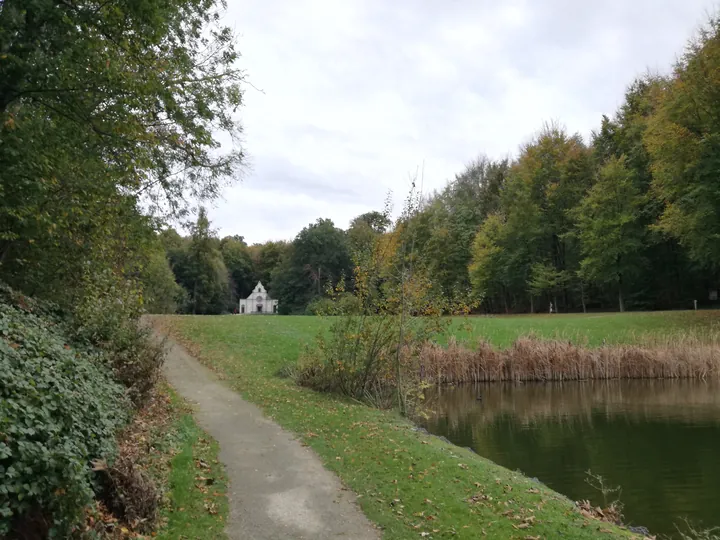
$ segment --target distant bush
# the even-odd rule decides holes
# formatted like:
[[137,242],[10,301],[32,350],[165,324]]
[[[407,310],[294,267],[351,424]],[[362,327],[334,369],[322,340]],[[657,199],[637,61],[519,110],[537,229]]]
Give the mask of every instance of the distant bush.
[[[0,301],[0,372],[2,379],[0,386],[0,537],[12,533],[23,538],[28,531],[56,538],[66,537],[82,515],[82,509],[93,499],[91,461],[97,459],[112,460],[116,450],[115,435],[118,428],[127,420],[129,407],[124,388],[115,381],[100,352],[90,347],[80,348],[71,346],[59,319],[45,318],[29,312],[31,308],[48,315],[52,309],[28,305],[31,301],[19,296],[15,306]],[[6,300],[10,292],[4,288],[0,300]]]
[[338,315],[342,315],[352,313],[357,313],[362,309],[361,302],[356,296],[351,293],[345,292],[333,298],[325,297],[317,298],[308,305],[306,312],[311,315],[331,316]]

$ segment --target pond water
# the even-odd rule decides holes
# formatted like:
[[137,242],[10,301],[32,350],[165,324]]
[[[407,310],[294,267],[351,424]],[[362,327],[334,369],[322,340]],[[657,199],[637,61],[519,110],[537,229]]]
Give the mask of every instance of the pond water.
[[720,386],[719,382],[653,380],[649,381],[601,381],[521,384],[497,383],[438,388],[429,396],[435,413],[424,425],[430,432],[446,437],[457,445],[473,448],[478,453],[512,470],[519,470],[574,500],[589,499],[596,504],[602,504],[603,496],[586,482],[588,469],[604,478],[608,486],[621,486],[620,500],[624,503],[625,520],[628,524],[645,526],[654,534],[674,535],[685,520],[704,527],[720,526]]

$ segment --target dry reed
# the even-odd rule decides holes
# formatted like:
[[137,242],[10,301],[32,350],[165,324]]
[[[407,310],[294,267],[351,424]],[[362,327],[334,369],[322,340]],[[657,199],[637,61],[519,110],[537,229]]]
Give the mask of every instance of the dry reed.
[[608,345],[598,348],[588,348],[564,341],[547,341],[527,337],[518,339],[510,348],[504,350],[496,349],[486,342],[480,342],[475,350],[460,345],[452,339],[447,347],[428,343],[421,349],[417,358],[420,376],[423,380],[437,384],[452,383],[512,381],[558,381],[604,379],[699,379],[716,378],[720,376],[720,344],[716,341],[702,341],[690,338],[664,342],[659,341],[642,345]]

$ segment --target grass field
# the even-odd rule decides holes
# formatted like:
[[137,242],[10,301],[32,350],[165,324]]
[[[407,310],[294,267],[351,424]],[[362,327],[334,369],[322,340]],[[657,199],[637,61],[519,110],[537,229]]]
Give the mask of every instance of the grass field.
[[630,343],[692,335],[702,339],[714,336],[720,329],[720,311],[673,311],[671,312],[657,312],[531,315],[453,318],[449,333],[461,341],[467,341],[471,344],[479,339],[485,339],[497,347],[508,347],[517,338],[531,334],[544,338],[570,340],[576,343],[597,346],[603,343]]
[[166,487],[167,491],[167,499],[162,511],[163,524],[156,538],[171,540],[181,538],[196,540],[210,538],[218,539],[225,538],[224,528],[228,512],[225,471],[218,459],[219,448],[217,442],[204,432],[196,423],[187,404],[175,392],[170,392],[175,419],[169,434],[172,439],[173,455]]
[[[671,339],[675,336],[695,335],[702,338],[720,333],[720,311],[676,311],[668,312],[531,315],[453,317],[449,322],[447,333],[438,339],[445,342],[450,335],[471,345],[483,338],[501,349],[510,346],[515,339],[532,334],[542,338],[569,340],[581,344],[597,346],[603,343],[629,343],[653,339]],[[330,319],[310,316],[264,316],[260,317],[244,317],[242,321],[242,333],[253,332],[263,335],[270,334],[276,338],[274,345],[281,348],[280,354],[284,360],[295,361],[303,345],[312,343],[319,332],[329,327]],[[224,321],[220,324],[224,329],[230,320],[235,322],[235,316],[213,317],[213,321]]]
[[[218,373],[227,383],[314,449],[328,467],[358,494],[365,514],[384,529],[386,538],[445,538],[592,538],[604,538],[628,534],[607,524],[583,518],[564,497],[476,455],[419,432],[391,412],[380,411],[330,395],[311,392],[275,375],[282,367],[295,362],[305,345],[312,342],[317,333],[327,328],[328,320],[312,317],[207,317],[175,316],[155,320],[167,328],[199,358]],[[689,334],[710,335],[716,330],[717,312],[668,312],[664,313],[487,317],[453,319],[448,334],[470,341],[483,337],[499,347],[507,346],[517,337],[531,333],[542,337],[569,339],[595,345],[605,340],[611,343]]]

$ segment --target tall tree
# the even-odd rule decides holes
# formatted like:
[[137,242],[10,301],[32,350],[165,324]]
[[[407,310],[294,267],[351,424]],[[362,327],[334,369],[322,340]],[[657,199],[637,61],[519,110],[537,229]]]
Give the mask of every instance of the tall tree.
[[155,245],[148,251],[148,257],[146,262],[140,270],[140,280],[142,284],[144,305],[146,310],[150,313],[174,313],[187,302],[186,293],[182,286],[177,283],[169,262],[166,251],[158,240]]
[[255,272],[253,264],[248,248],[242,236],[230,236],[223,238],[220,242],[220,251],[224,262],[229,272],[231,293],[231,309],[235,307],[239,298],[246,298],[252,290],[255,284]]
[[[0,276],[22,290],[63,296],[57,301],[72,301],[73,291],[82,285],[76,274],[83,268],[110,269],[108,250],[116,252],[127,268],[135,243],[121,243],[121,227],[141,227],[150,232],[157,224],[141,218],[148,208],[181,209],[185,195],[213,196],[224,178],[231,176],[243,160],[238,146],[228,152],[220,151],[219,137],[224,131],[235,137],[241,128],[232,114],[241,101],[241,74],[233,64],[237,56],[231,32],[220,25],[215,0],[170,0],[102,2],[87,0],[6,0],[0,4],[0,266]],[[132,272],[115,264],[111,270],[122,279],[132,278]],[[47,286],[58,279],[65,287]]]
[[354,218],[351,222],[347,232],[350,249],[353,254],[363,253],[369,250],[378,236],[386,232],[391,223],[387,213],[372,211],[360,215]]
[[472,242],[481,224],[490,214],[498,209],[500,202],[500,192],[505,181],[509,166],[507,160],[495,162],[483,157],[475,160],[439,193],[430,199],[411,220],[411,225],[416,237],[420,261],[433,278],[437,294],[451,298],[467,296],[470,288],[468,269],[471,260]]
[[505,233],[505,223],[503,217],[498,214],[492,214],[484,221],[473,242],[471,263],[469,267],[469,275],[475,297],[480,300],[486,299],[492,295],[501,295],[507,312],[506,291],[510,284],[505,270],[507,263],[504,259],[505,252],[503,248]]
[[210,226],[205,209],[201,207],[198,213],[197,221],[191,228],[191,241],[187,251],[188,279],[186,286],[189,296],[188,311],[194,314],[216,314],[221,313],[227,309],[230,295],[228,273],[219,249],[219,242]]
[[717,180],[720,173],[720,108],[718,104],[718,89],[720,85],[720,18],[712,18],[676,65],[673,76],[657,94],[657,107],[645,134],[645,142],[652,158],[653,188],[663,205],[659,228],[679,241],[693,259],[717,272],[720,268],[720,188]]
[[577,232],[583,256],[580,269],[581,276],[588,281],[600,284],[609,284],[617,290],[619,311],[624,311],[623,286],[627,279],[640,273],[643,262],[643,248],[646,230],[642,225],[640,212],[643,206],[645,199],[636,187],[633,172],[627,168],[624,158],[610,158],[600,171],[596,182],[581,202],[571,213],[576,221]]
[[254,270],[254,276],[253,281],[260,281],[267,287],[269,292],[271,292],[271,284],[273,275],[286,258],[291,248],[291,243],[286,241],[269,241],[262,244],[256,244],[249,246],[248,250],[251,258]]
[[297,235],[287,256],[275,273],[272,280],[272,290],[279,300],[281,312],[301,313],[313,299],[323,296],[328,286],[335,286],[339,280],[348,279],[352,273],[352,263],[347,235],[329,219],[318,219],[315,223],[306,227]]

